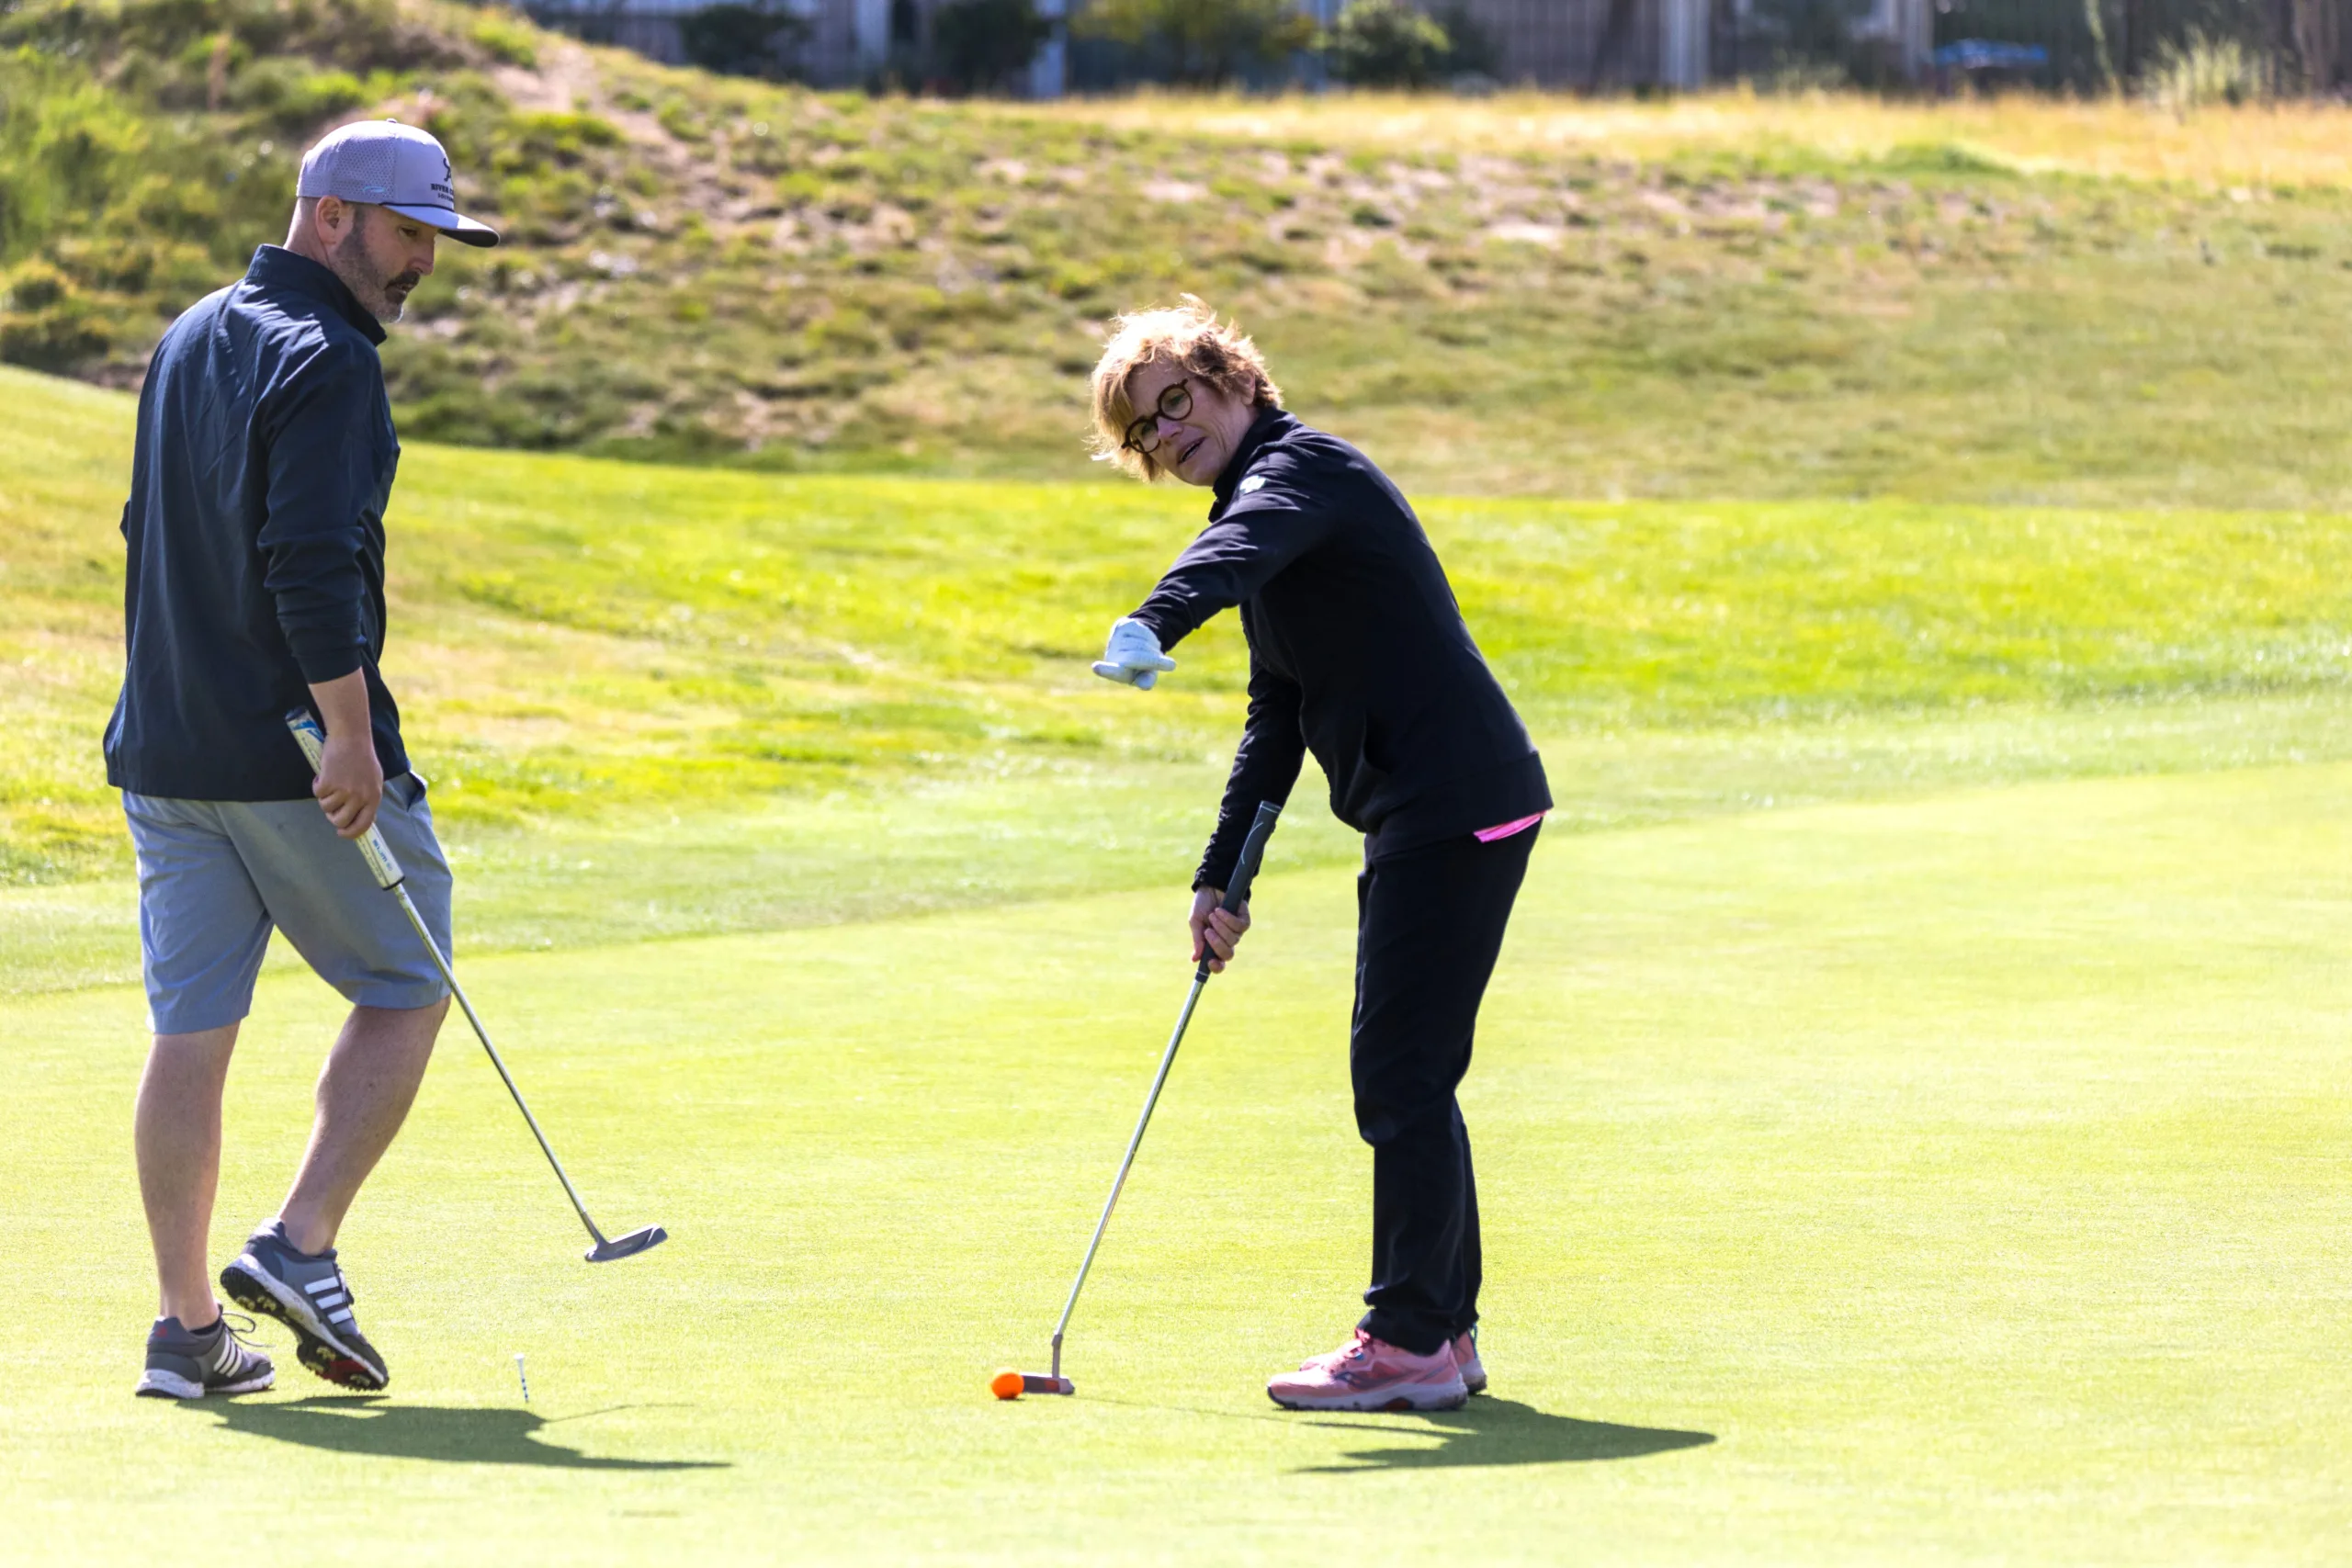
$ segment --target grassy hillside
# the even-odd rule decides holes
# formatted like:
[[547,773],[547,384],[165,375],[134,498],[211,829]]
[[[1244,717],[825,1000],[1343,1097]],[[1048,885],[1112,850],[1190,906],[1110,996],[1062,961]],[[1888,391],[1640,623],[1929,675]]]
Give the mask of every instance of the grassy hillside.
[[2343,183],[2344,112],[2211,114],[2188,121],[2019,105],[1944,110],[1727,98],[1676,108],[1163,101],[1030,108],[830,96],[667,70],[542,35],[504,13],[400,0],[20,0],[0,21],[0,263],[8,269],[0,356],[120,382],[134,376],[163,321],[280,231],[295,155],[316,129],[363,111],[424,121],[450,141],[467,200],[504,223],[513,243],[490,255],[450,255],[387,353],[404,431],[413,437],[772,467],[1080,478],[1079,387],[1107,313],[1189,288],[1238,311],[1264,340],[1296,405],[1359,439],[1416,485],[1459,493],[1781,497],[1843,495],[2130,505],[2340,506],[2351,496],[2334,324],[2352,307],[2352,197]]

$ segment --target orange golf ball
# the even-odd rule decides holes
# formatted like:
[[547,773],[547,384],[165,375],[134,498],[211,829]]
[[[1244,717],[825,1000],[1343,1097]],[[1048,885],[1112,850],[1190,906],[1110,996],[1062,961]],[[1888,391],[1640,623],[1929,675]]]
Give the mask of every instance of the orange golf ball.
[[989,1385],[991,1392],[1001,1400],[1017,1400],[1023,1392],[1024,1384],[1023,1374],[1017,1371],[1004,1370],[999,1371],[992,1379]]

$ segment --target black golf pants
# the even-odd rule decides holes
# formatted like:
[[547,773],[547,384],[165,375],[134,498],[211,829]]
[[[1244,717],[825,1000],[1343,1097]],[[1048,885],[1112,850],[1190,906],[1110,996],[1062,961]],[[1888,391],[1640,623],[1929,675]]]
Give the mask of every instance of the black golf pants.
[[1481,1275],[1479,1228],[1470,1145],[1455,1092],[1470,1064],[1476,1017],[1539,828],[1487,844],[1468,836],[1370,863],[1359,877],[1359,942],[1351,1064],[1358,1131],[1374,1153],[1373,1269],[1363,1329],[1417,1354],[1430,1354],[1475,1324]]

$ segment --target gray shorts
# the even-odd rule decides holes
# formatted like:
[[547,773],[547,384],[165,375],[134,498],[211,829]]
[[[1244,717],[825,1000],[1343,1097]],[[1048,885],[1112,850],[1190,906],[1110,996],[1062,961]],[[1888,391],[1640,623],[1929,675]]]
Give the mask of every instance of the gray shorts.
[[[125,793],[124,805],[137,857],[143,974],[155,1032],[183,1034],[224,1026],[245,1018],[271,931],[280,930],[314,971],[355,1005],[405,1010],[429,1006],[447,995],[445,984],[393,896],[377,886],[356,843],[340,839],[316,801],[216,802],[157,798]],[[423,779],[413,773],[387,781],[377,823],[406,875],[405,886],[445,953],[450,953],[451,874],[434,832]]]

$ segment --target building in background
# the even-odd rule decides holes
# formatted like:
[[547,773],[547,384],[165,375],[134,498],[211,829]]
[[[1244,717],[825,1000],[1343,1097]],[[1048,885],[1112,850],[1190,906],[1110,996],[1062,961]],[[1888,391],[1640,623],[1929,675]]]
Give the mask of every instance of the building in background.
[[[1494,46],[1501,81],[1556,88],[1655,85],[1695,88],[1711,80],[1711,0],[1460,0],[1453,6],[1416,1],[1441,17],[1466,17]],[[894,77],[910,86],[921,86],[920,60],[935,11],[949,0],[771,0],[791,39],[778,54],[782,73],[823,86],[856,85]],[[713,0],[527,0],[526,10],[540,24],[596,42],[615,44],[670,63],[688,62],[688,17],[709,8]],[[1033,62],[1024,85],[1033,97],[1055,97],[1073,90],[1109,90],[1148,76],[1130,55],[1099,50],[1080,51],[1083,64],[1074,62],[1066,27],[1057,27]],[[1325,27],[1335,21],[1346,0],[1299,0],[1300,7]],[[1082,10],[1086,0],[1035,0],[1039,13],[1057,23]],[[1298,74],[1311,85],[1321,80],[1317,62],[1304,60]],[[1880,5],[1926,5],[1932,0],[1879,0]]]
[[[1473,27],[1489,45],[1497,83],[1571,91],[1690,90],[1725,81],[1846,81],[1878,85],[1954,79],[1948,60],[2037,62],[2004,78],[2050,89],[2105,91],[2168,70],[2203,69],[2184,53],[2224,44],[2240,49],[2260,78],[2246,84],[2251,96],[2340,92],[2352,84],[2352,0],[1408,0],[1444,22]],[[826,86],[929,85],[933,17],[950,0],[758,0],[784,20],[765,71]],[[731,9],[739,36],[748,6],[736,0],[523,0],[541,24],[675,63],[689,59],[688,39],[714,35],[689,18]],[[1001,85],[1036,97],[1118,90],[1157,78],[1149,52],[1070,33],[1090,0],[1033,0],[1039,13],[1057,24],[1026,69]],[[1326,80],[1319,57],[1302,52],[1285,69],[1252,76],[1252,86],[1321,86]],[[1328,28],[1348,0],[1294,0],[1300,9]],[[745,69],[741,57],[698,61],[720,69]]]
[[[824,86],[856,85],[888,74],[893,61],[916,47],[939,0],[773,0],[763,7],[777,16],[777,66],[781,73]],[[525,9],[539,24],[594,42],[610,43],[672,64],[689,62],[689,18],[713,8],[713,0],[526,0]]]

